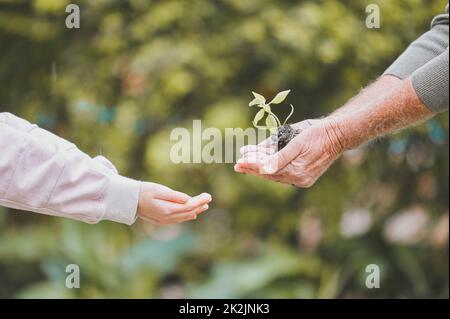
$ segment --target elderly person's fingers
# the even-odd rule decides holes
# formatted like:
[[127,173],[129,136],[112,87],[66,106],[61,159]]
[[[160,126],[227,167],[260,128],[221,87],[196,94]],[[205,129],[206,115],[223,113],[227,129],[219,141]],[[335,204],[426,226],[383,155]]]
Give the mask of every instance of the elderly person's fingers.
[[260,173],[263,174],[273,174],[284,168],[287,165],[303,153],[305,145],[308,145],[308,143],[311,142],[304,139],[308,137],[306,130],[298,135],[293,139],[281,150],[275,154],[267,157],[261,164]]
[[248,174],[259,175],[259,171],[258,169],[250,168],[243,166],[238,165],[240,164],[236,164],[234,167],[235,172],[244,174]]
[[248,152],[241,158],[237,162],[238,167],[254,170],[261,174],[273,174],[284,167],[297,157],[298,153],[299,145],[298,139],[300,135],[295,138],[284,148],[276,154],[270,155],[260,152]]
[[243,146],[240,150],[240,154],[244,156],[248,153],[257,152],[263,153],[269,155],[276,153],[277,149],[274,147],[268,147],[257,145],[245,145],[247,146]]
[[[266,139],[260,143],[256,145],[246,145],[240,148],[241,155],[245,155],[246,153],[255,152],[259,152],[264,153],[268,155],[273,155],[278,151],[277,138],[275,137],[271,136]],[[306,130],[312,126],[319,123],[322,120],[316,119],[309,119],[291,125],[294,129],[299,131],[300,133]]]
[[243,157],[238,160],[235,166],[235,169],[238,173],[240,168],[248,169],[253,170],[259,173],[261,170],[264,162],[267,161],[270,155],[266,154],[262,152],[248,152],[250,153],[246,153]]
[[276,152],[278,150],[277,145],[277,139],[272,136],[270,136],[258,144],[256,145],[246,145],[240,148],[240,153],[243,155],[248,152],[251,152],[256,150],[260,151],[264,153],[272,154]]
[[263,161],[267,159],[270,155],[271,154],[268,154],[264,151],[260,151],[257,149],[253,150],[255,151],[250,151],[245,153],[239,160],[238,158],[237,164],[242,163],[258,163]]
[[271,137],[268,138],[262,142],[256,145],[246,145],[240,148],[240,155],[244,155],[249,152],[253,152],[258,151],[267,154],[273,154],[277,152],[278,151],[277,142]]
[[269,175],[271,174],[261,174],[258,169],[250,168],[246,167],[242,167],[237,164],[236,163],[235,168],[234,168],[236,172],[244,174],[249,174],[266,179],[272,181],[284,183],[289,184],[293,184],[287,170],[283,169],[279,172],[275,174]]
[[258,146],[266,148],[272,148],[277,145],[276,140],[276,139],[273,138],[273,136],[270,136],[258,144]]

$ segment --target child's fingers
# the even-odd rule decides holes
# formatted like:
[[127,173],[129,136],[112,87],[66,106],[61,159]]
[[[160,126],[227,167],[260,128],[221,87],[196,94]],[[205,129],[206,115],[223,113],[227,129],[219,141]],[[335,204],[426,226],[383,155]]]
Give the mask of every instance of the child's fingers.
[[139,216],[139,218],[146,222],[149,222],[155,225],[161,225],[163,224],[159,221],[153,218],[144,216]]
[[207,204],[211,201],[211,195],[205,193],[200,195],[199,195],[190,199],[184,204],[176,203],[170,201],[158,199],[154,199],[155,203],[160,210],[164,211],[168,215],[185,212],[191,211]]
[[210,194],[206,193],[203,193],[199,195],[192,198],[188,201],[186,203],[184,206],[185,206],[185,211],[187,211],[195,209],[199,207],[201,207],[211,202],[212,198]]
[[209,209],[209,205],[207,204],[205,205],[196,212],[196,215],[198,215],[204,212]]
[[198,215],[209,209],[209,205],[205,204],[207,205],[205,205],[194,210],[189,212],[181,213],[174,215],[172,219],[172,222],[176,222],[178,223],[196,219]]
[[190,215],[194,214],[196,215],[201,213],[209,209],[209,205],[207,204],[204,205],[196,208],[192,210],[176,213],[175,213],[171,216],[177,217],[185,215]]
[[183,204],[190,200],[191,198],[190,196],[184,193],[170,189],[171,188],[163,186],[159,188],[158,188],[156,192],[155,193],[155,198],[163,200],[170,201]]

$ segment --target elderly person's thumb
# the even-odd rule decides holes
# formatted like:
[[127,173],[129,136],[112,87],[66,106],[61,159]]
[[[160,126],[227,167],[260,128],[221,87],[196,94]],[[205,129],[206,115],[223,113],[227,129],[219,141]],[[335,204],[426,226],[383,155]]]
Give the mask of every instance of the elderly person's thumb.
[[291,162],[299,155],[303,141],[302,136],[304,134],[299,134],[286,145],[283,149],[264,160],[260,168],[260,174],[273,174],[277,172],[282,169]]

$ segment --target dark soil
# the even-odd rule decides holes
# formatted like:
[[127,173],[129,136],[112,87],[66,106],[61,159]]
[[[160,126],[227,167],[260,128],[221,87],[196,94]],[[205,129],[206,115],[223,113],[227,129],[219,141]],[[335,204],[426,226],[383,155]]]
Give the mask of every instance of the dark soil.
[[279,128],[277,132],[277,134],[273,134],[272,136],[272,140],[277,141],[278,145],[278,151],[279,151],[285,147],[292,139],[300,133],[300,131],[298,130],[293,129],[291,125],[287,124],[285,124]]

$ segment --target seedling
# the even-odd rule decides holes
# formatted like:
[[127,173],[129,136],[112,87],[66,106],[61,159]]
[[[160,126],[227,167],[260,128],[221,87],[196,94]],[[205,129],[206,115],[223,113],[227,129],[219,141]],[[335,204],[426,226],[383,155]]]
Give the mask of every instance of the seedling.
[[[253,92],[254,98],[249,104],[249,107],[256,106],[261,109],[256,114],[253,120],[253,124],[256,128],[269,130],[272,135],[272,139],[278,142],[278,150],[280,150],[286,146],[295,136],[299,134],[299,131],[293,129],[287,122],[294,112],[294,107],[290,103],[291,111],[285,120],[282,125],[278,117],[272,112],[271,105],[282,103],[290,92],[290,89],[279,93],[267,104],[265,97],[260,94]],[[261,125],[257,124],[265,117],[265,125]]]

